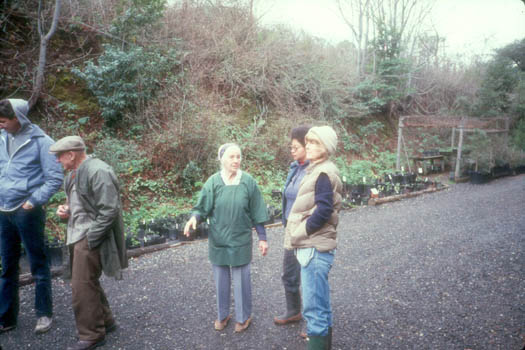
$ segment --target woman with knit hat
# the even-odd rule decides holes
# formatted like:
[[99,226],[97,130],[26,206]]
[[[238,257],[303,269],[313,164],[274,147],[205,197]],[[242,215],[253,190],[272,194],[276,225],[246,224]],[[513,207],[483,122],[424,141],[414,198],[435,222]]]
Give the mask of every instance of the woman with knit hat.
[[298,261],[301,266],[301,280],[303,311],[303,316],[307,323],[308,349],[330,349],[332,333],[332,314],[330,302],[330,290],[328,280],[328,275],[334,260],[338,220],[338,214],[341,208],[342,192],[342,185],[339,175],[339,171],[329,157],[335,153],[337,142],[337,136],[334,130],[329,126],[311,127],[306,136],[306,157],[310,162],[297,194],[295,202],[288,217],[285,236],[285,249],[294,249]]
[[209,259],[211,263],[216,287],[217,305],[217,318],[214,324],[215,330],[220,331],[225,329],[231,317],[230,312],[230,300],[231,278],[234,283],[235,316],[236,320],[235,332],[242,332],[248,328],[252,319],[252,302],[250,268],[252,257],[252,227],[256,229],[259,239],[258,247],[262,255],[266,255],[268,248],[264,224],[268,219],[266,206],[261,192],[256,182],[251,175],[240,170],[240,166],[242,158],[239,146],[231,142],[220,146],[217,157],[221,164],[221,170],[210,177],[203,186],[197,203],[193,210],[193,215],[185,225],[184,234],[189,237],[190,228],[195,229],[198,222],[210,219],[210,231],[208,239],[209,251]]

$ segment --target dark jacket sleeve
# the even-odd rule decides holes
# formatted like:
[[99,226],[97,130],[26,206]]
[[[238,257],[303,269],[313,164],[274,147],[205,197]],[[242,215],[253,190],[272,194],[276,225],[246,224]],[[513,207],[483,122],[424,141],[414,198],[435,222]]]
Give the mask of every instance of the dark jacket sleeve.
[[316,183],[315,192],[315,202],[316,208],[312,215],[307,219],[306,226],[306,231],[309,236],[319,230],[329,219],[333,212],[333,189],[329,177],[324,173],[319,175]]
[[285,194],[286,189],[289,184],[291,180],[291,179],[297,170],[298,169],[298,165],[297,161],[295,161],[290,164],[290,168],[286,178],[284,187],[283,187],[281,195],[282,199],[282,223],[285,228],[287,223],[287,218],[285,218],[285,213],[287,202]]
[[257,224],[256,226],[255,224],[255,229],[258,235],[259,240],[262,241],[266,241],[267,239],[266,230],[264,224]]

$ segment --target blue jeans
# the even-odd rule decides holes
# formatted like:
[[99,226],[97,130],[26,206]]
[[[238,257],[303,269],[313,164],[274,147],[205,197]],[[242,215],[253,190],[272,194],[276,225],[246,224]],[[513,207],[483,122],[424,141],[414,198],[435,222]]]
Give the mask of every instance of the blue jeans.
[[330,289],[328,281],[328,275],[333,263],[335,250],[327,252],[320,252],[314,248],[302,248],[296,250],[297,259],[301,265],[301,281],[303,308],[303,316],[307,323],[307,334],[310,336],[326,336],[330,327],[332,327],[332,313],[330,299]]
[[19,311],[19,262],[21,254],[21,243],[23,243],[29,260],[31,273],[35,280],[35,308],[37,317],[52,316],[52,300],[51,277],[44,237],[45,211],[40,205],[30,210],[20,208],[13,212],[0,212],[0,252],[2,264],[2,271],[0,277],[0,324],[6,326],[16,325]]

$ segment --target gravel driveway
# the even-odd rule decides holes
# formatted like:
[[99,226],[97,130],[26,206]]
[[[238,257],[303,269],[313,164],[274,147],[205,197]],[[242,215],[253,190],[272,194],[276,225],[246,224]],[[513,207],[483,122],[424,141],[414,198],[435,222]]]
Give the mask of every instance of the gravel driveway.
[[[498,179],[486,185],[457,184],[444,191],[374,207],[365,207],[341,213],[338,239],[339,245],[331,274],[332,302],[334,313],[333,349],[491,349],[522,350],[525,340],[525,175]],[[232,322],[223,333],[214,331],[215,299],[211,270],[207,257],[207,241],[202,241],[161,251],[131,260],[123,282],[103,278],[103,284],[116,317],[121,326],[119,330],[107,336],[107,343],[102,349],[150,350],[157,349],[305,349],[305,342],[298,337],[301,325],[274,326],[272,319],[284,306],[284,294],[280,279],[282,255],[282,228],[271,228],[268,233],[270,252],[264,259],[256,252],[252,267],[254,322],[246,332],[234,335]],[[19,349],[63,349],[76,341],[69,285],[58,278],[53,281],[55,309],[55,327],[48,333],[37,337],[32,331],[34,326],[33,305],[34,286],[21,287],[21,311],[17,330],[0,335],[0,342],[4,350]]]

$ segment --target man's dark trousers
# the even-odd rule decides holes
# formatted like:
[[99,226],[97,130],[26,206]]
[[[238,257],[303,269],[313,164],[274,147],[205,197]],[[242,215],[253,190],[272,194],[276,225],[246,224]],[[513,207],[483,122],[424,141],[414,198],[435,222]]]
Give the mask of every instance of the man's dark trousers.
[[105,329],[115,323],[108,301],[99,281],[102,273],[102,269],[99,248],[91,250],[88,248],[87,238],[83,238],[70,248],[72,252],[72,301],[78,335],[80,340],[89,341],[98,341],[103,339],[106,333]]
[[51,277],[48,258],[46,250],[44,234],[45,218],[45,210],[39,205],[30,210],[19,208],[12,212],[0,212],[0,251],[2,263],[2,272],[0,278],[0,325],[7,326],[16,325],[18,316],[19,306],[19,262],[21,254],[21,243],[23,243],[30,265],[30,269],[36,285],[35,296],[35,309],[37,318],[44,316],[52,317],[52,300]]

